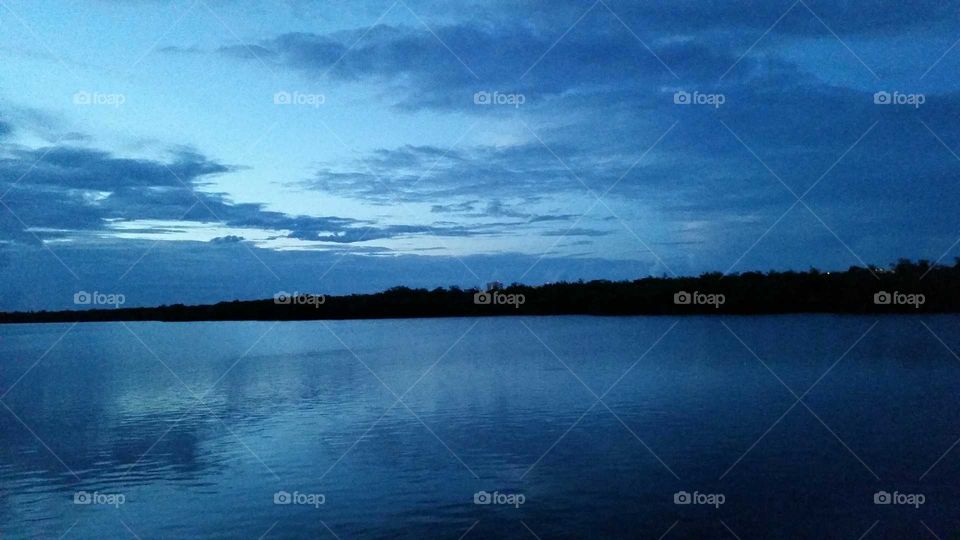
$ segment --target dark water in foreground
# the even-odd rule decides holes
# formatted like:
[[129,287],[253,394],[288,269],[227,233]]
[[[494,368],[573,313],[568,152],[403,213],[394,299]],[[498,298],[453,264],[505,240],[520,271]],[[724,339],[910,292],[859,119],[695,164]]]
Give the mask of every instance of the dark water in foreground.
[[960,361],[947,348],[960,352],[960,317],[781,316],[694,318],[601,318],[581,317],[270,323],[28,325],[0,327],[0,525],[3,538],[738,538],[956,538],[960,533],[960,444],[948,452],[960,437]]

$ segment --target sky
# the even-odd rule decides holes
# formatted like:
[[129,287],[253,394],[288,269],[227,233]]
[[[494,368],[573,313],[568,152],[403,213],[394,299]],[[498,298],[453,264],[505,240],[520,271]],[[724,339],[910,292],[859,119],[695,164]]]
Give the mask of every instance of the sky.
[[0,310],[73,309],[79,291],[121,295],[128,306],[265,298],[282,291],[334,294],[369,292],[395,287],[478,286],[490,281],[537,283],[582,279],[633,279],[645,276],[884,265],[906,256],[949,263],[960,254],[960,92],[960,3],[926,0],[916,2],[811,0],[634,2],[617,0],[481,1],[389,0],[120,0],[56,1],[0,0]]

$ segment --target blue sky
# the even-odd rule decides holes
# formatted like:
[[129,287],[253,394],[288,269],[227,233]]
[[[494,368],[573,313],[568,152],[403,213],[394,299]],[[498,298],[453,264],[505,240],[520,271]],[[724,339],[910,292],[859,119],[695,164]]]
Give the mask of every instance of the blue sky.
[[863,2],[789,1],[635,3],[624,1],[362,1],[92,0],[84,2],[1,0],[0,13],[0,309],[70,308],[77,290],[123,293],[130,305],[267,297],[280,289],[337,293],[374,291],[397,284],[474,286],[492,280],[529,282],[816,267],[832,269],[909,257],[953,262],[960,236],[960,124],[958,4],[877,0]]

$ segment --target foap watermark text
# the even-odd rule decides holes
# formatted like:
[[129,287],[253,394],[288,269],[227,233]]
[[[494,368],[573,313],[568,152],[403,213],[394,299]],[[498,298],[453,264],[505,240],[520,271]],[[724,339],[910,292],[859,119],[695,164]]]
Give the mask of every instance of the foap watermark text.
[[726,96],[721,93],[714,93],[710,94],[697,91],[691,93],[684,90],[677,90],[673,95],[673,102],[677,105],[706,105],[718,108],[726,103]]
[[278,305],[297,305],[312,306],[318,308],[327,301],[323,294],[312,294],[296,292],[292,293],[282,291],[274,294],[274,303]]
[[481,106],[493,105],[506,106],[511,106],[518,108],[526,103],[526,95],[519,93],[502,93],[498,91],[491,92],[487,91],[479,91],[474,94],[474,104]]
[[295,505],[314,506],[316,509],[325,504],[326,499],[324,494],[316,493],[302,493],[298,491],[290,492],[281,490],[274,493],[273,500],[275,505]]
[[119,107],[126,103],[126,95],[119,93],[107,93],[83,91],[79,91],[73,94],[72,100],[74,105],[83,106],[106,106]]
[[901,305],[912,306],[917,309],[926,302],[925,295],[918,293],[905,293],[897,291],[892,292],[880,291],[874,294],[874,304],[879,305]]
[[75,305],[93,305],[112,306],[118,308],[125,303],[125,295],[117,293],[102,293],[97,291],[89,292],[81,290],[77,292],[73,295],[73,300]]
[[725,295],[717,293],[706,293],[695,291],[691,293],[686,291],[680,291],[674,294],[674,304],[679,305],[709,305],[718,308],[725,303]]
[[513,294],[509,294],[493,290],[494,291],[478,292],[474,294],[474,304],[479,305],[511,305],[518,309],[522,305],[525,303],[525,296],[519,293]]
[[695,491],[692,493],[684,491],[679,491],[673,494],[674,504],[681,505],[706,505],[718,508],[725,503],[725,495],[721,493],[702,493]]
[[918,93],[903,93],[896,91],[892,92],[882,91],[878,91],[873,96],[874,105],[906,105],[918,108],[926,102],[926,98],[924,94]]
[[304,93],[297,91],[292,92],[284,91],[274,93],[273,100],[274,105],[290,105],[309,106],[317,108],[326,103],[326,99],[324,94],[316,93]]
[[899,491],[889,492],[881,490],[875,493],[873,497],[875,505],[901,505],[912,506],[917,509],[926,502],[926,498],[924,494],[915,493],[900,493]]
[[474,504],[479,505],[502,505],[513,506],[516,508],[524,504],[526,499],[524,494],[516,493],[502,493],[498,491],[491,492],[483,491],[479,491],[474,494]]
[[73,502],[78,505],[97,505],[112,506],[117,508],[125,503],[126,499],[124,494],[118,493],[105,493],[95,492],[79,491],[74,493]]

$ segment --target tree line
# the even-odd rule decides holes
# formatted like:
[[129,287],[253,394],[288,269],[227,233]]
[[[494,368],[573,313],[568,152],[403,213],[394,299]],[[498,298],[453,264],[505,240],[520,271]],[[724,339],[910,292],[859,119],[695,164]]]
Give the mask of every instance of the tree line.
[[551,283],[534,286],[516,283],[489,291],[456,287],[420,289],[399,286],[378,293],[337,296],[308,295],[260,300],[223,302],[212,305],[164,305],[160,307],[0,313],[0,323],[127,321],[301,320],[536,315],[671,315],[694,314],[860,313],[865,314],[960,312],[960,256],[953,266],[902,259],[888,267],[851,267],[841,272],[825,272],[812,268],[806,271],[747,272],[734,274],[707,273],[694,277],[646,277],[630,281],[601,280]]

